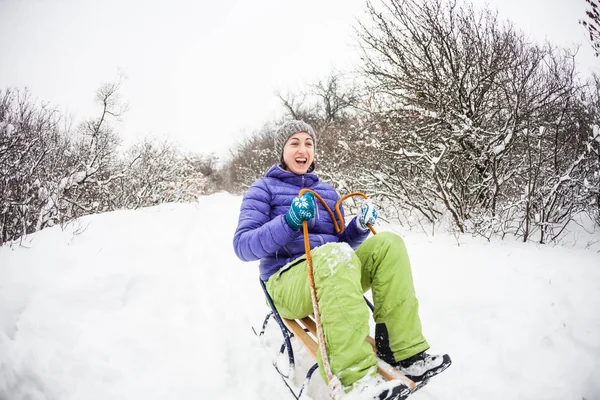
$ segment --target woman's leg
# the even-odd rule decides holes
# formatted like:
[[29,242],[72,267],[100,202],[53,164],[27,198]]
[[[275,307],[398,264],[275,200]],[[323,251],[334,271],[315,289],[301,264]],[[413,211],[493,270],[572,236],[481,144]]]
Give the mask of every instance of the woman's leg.
[[374,307],[374,317],[376,324],[376,339],[378,355],[384,360],[390,363],[398,362],[428,349],[429,346],[422,334],[422,328],[418,312],[418,301],[415,294],[411,269],[407,252],[402,238],[395,234],[387,232],[383,232],[369,238],[355,251],[362,265],[362,274],[361,281],[363,293],[372,288]]
[[[349,245],[342,243],[329,243],[311,251],[313,269],[320,315],[323,328],[325,341],[332,373],[338,377],[344,386],[348,387],[368,373],[372,375],[376,374],[376,359],[370,345],[364,340],[369,334],[369,312],[363,297],[363,291],[361,285],[361,270],[360,261]],[[306,259],[302,261],[280,274],[276,273],[266,283],[269,293],[282,317],[290,319],[302,318],[313,313],[313,309],[308,281]],[[325,378],[319,351],[318,360],[321,373]]]

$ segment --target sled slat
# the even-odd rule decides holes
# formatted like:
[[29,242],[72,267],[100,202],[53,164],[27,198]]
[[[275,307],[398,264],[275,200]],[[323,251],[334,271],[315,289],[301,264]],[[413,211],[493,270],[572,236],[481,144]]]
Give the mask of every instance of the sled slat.
[[316,360],[317,348],[318,346],[316,342],[299,324],[296,320],[291,320],[282,318],[283,321],[288,328],[295,336],[307,349],[312,355]]

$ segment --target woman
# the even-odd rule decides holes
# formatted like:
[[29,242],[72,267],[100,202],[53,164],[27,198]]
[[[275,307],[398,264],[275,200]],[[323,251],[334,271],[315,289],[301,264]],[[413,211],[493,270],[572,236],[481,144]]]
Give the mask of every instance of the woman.
[[[375,224],[378,213],[370,202],[363,203],[359,215],[351,220],[341,234],[337,233],[329,214],[310,192],[297,197],[300,189],[307,188],[319,194],[333,210],[339,197],[333,186],[320,180],[314,172],[315,162],[316,135],[312,127],[305,122],[295,120],[283,124],[275,133],[275,148],[280,157],[279,163],[271,167],[264,177],[253,183],[243,198],[238,224],[233,241],[236,254],[244,261],[260,260],[260,276],[282,317],[290,319],[302,318],[313,313],[302,231],[302,222],[307,219],[314,278],[325,341],[332,373],[338,377],[347,392],[376,375],[376,359],[371,347],[365,340],[369,333],[369,311],[362,295],[371,288],[375,308],[373,314],[376,323],[375,336],[378,355],[418,383],[442,371],[451,364],[448,355],[432,356],[425,352],[429,346],[422,334],[410,264],[404,243],[400,237],[391,233],[380,233],[369,238],[368,224]],[[324,376],[322,364],[319,356],[320,372]]]

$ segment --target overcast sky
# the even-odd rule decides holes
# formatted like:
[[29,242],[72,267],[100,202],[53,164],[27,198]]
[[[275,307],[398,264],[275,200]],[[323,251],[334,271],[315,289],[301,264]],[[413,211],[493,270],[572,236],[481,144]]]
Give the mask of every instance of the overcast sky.
[[[126,145],[144,136],[165,137],[193,151],[225,155],[236,140],[282,112],[274,90],[293,91],[326,76],[332,69],[347,70],[358,63],[353,26],[357,17],[364,17],[364,0],[305,0],[301,1],[265,0],[216,2],[201,0],[0,0],[0,87],[28,87],[34,96],[60,108],[76,120],[97,115],[99,110],[93,103],[95,90],[121,73],[126,76],[121,93],[130,109],[118,126]],[[583,28],[576,22],[585,16],[586,0],[474,0],[477,5],[487,4],[536,40],[548,39],[560,46],[581,45],[579,59],[580,69],[586,72],[593,68],[600,72],[600,60],[594,58]]]

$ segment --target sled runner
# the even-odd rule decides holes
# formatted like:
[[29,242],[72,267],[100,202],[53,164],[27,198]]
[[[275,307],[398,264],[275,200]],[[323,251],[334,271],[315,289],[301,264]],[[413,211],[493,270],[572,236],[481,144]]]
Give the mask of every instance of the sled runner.
[[[267,314],[263,322],[261,330],[258,334],[254,331],[259,338],[264,335],[269,321],[271,317],[277,322],[283,337],[283,342],[279,350],[279,355],[287,354],[288,364],[287,371],[281,369],[276,359],[273,363],[273,365],[292,394],[295,399],[300,399],[314,372],[318,367],[317,362],[309,368],[303,383],[297,393],[288,382],[293,378],[295,370],[296,362],[291,339],[295,336],[294,331],[290,329],[284,320],[279,314],[267,290],[264,282],[260,279],[260,284],[263,290],[268,303],[271,309]],[[314,339],[311,346],[306,348],[310,354],[316,357],[316,351],[317,345]],[[307,339],[307,331],[300,329],[303,332],[298,335],[299,342],[304,344],[300,337]],[[297,327],[301,327],[295,321],[285,320],[294,323]],[[309,339],[305,341],[309,344]]]

